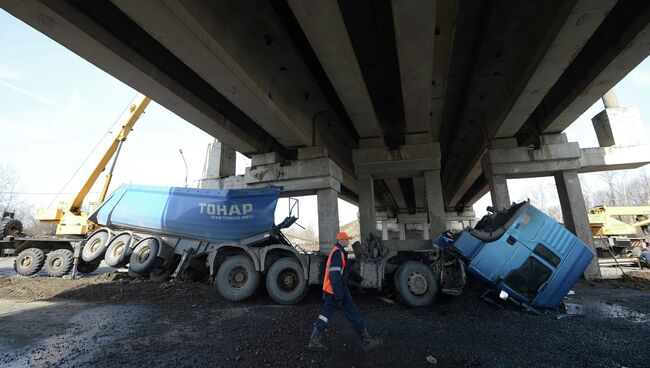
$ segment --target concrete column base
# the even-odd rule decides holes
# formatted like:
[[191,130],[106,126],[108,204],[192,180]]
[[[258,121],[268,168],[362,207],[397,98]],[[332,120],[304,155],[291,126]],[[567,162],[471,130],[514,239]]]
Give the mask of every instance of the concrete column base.
[[[575,170],[568,170],[554,174],[562,211],[565,226],[586,244],[590,247],[592,251],[596,254],[596,250],[594,246],[585,203],[577,171]],[[597,257],[594,258],[584,273],[584,278],[589,279],[600,278],[601,275]]]
[[425,182],[426,197],[430,226],[429,231],[430,239],[434,239],[441,233],[447,230],[447,225],[446,214],[444,206],[440,174],[440,170],[433,170],[424,172]]
[[374,185],[372,176],[368,175],[360,175],[358,180],[359,200],[360,228],[360,241],[365,244],[368,234],[372,232],[376,235],[376,217],[375,208]]
[[334,189],[319,189],[317,193],[318,219],[319,245],[319,251],[323,254],[328,254],[336,241],[336,235],[339,231],[338,194]]
[[489,175],[488,178],[492,203],[492,206],[499,210],[510,206],[511,204],[508,191],[507,180],[505,175]]

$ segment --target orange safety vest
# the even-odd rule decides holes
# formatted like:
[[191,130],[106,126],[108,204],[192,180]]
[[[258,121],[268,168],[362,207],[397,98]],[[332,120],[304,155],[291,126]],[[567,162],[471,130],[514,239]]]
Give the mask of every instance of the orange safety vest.
[[341,270],[341,276],[342,276],[346,266],[347,262],[341,250],[335,245],[332,249],[327,260],[325,274],[323,282],[323,291],[324,291],[332,295],[334,294],[334,292],[330,281],[329,274],[331,262],[332,257],[335,252],[341,252],[342,265]]

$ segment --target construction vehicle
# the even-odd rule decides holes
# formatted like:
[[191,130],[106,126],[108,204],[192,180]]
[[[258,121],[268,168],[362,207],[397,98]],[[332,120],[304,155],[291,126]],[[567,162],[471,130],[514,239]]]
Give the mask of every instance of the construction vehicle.
[[[150,98],[139,94],[128,107],[127,117],[120,130],[114,136],[110,144],[97,163],[71,202],[64,208],[38,210],[35,217],[37,221],[56,225],[55,235],[47,237],[25,237],[23,233],[3,234],[0,238],[0,248],[7,249],[13,249],[17,255],[14,266],[17,274],[27,276],[35,274],[44,267],[50,276],[61,276],[67,274],[72,269],[75,258],[74,253],[80,251],[81,244],[94,229],[94,224],[88,221],[88,214],[81,210],[87,195],[109,163],[113,159],[112,164],[103,184],[97,203],[102,203],[106,197],[120,150],[136,122],[150,102]],[[77,269],[81,272],[91,272],[98,268],[99,263],[86,263],[82,262],[77,265]]]
[[[306,252],[291,244],[281,230],[290,226],[298,219],[291,214],[277,226],[272,223],[281,187],[220,190],[124,185],[119,188],[90,216],[90,220],[101,226],[88,238],[81,254],[85,262],[105,261],[107,265],[118,268],[128,266],[130,276],[146,276],[158,281],[171,277],[196,278],[213,283],[218,293],[228,300],[237,301],[246,299],[254,293],[264,278],[268,295],[278,304],[295,304],[304,298],[310,285],[322,285],[326,256],[317,252]],[[467,262],[470,270],[521,303],[530,303],[531,308],[552,308],[556,306],[582,273],[594,254],[574,235],[528,203],[524,202],[485,218],[477,229],[466,228],[458,237],[447,233],[425,250],[393,251],[385,248],[379,239],[370,234],[365,246],[358,243],[353,244],[356,260],[351,266],[363,277],[362,287],[381,291],[390,287],[406,305],[418,307],[431,305],[439,292],[458,296],[465,286]]]
[[[648,245],[648,238],[643,236],[639,236],[639,228],[650,224],[649,216],[650,218],[650,206],[635,206],[619,207],[597,206],[590,209],[588,216],[592,234],[600,258],[608,258],[612,256],[621,256],[625,257],[628,251],[635,248],[641,248],[644,244]],[[631,218],[634,222],[630,224],[622,221],[621,216]]]

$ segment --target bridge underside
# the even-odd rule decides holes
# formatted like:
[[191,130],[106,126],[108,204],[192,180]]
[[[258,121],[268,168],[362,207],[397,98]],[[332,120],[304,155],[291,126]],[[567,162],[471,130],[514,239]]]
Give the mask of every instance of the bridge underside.
[[430,222],[443,221],[445,211],[461,211],[485,194],[493,180],[482,164],[489,150],[501,147],[501,142],[535,151],[544,145],[543,136],[560,133],[647,56],[650,49],[650,2],[619,0],[484,1],[480,0],[397,1],[384,0],[303,2],[299,0],[191,1],[166,1],[0,0],[4,9],[236,150],[251,156],[272,153],[282,162],[300,161],[299,154],[315,146],[340,169],[338,192],[354,201],[371,201],[373,216],[378,212],[394,217],[428,212]]

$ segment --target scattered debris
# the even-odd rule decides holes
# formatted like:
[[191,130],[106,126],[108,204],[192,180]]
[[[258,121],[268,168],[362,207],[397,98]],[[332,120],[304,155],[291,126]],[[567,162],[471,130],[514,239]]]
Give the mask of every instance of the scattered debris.
[[427,362],[433,364],[437,364],[437,362],[436,358],[430,355],[426,357]]

